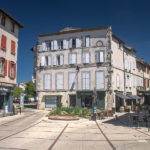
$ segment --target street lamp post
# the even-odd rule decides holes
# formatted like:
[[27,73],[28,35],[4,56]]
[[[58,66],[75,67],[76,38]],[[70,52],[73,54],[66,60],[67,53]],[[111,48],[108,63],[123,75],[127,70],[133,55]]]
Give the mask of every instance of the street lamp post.
[[94,88],[93,97],[93,115],[92,120],[95,121],[96,121],[96,108],[97,110],[96,105],[96,101],[97,97],[96,88]]

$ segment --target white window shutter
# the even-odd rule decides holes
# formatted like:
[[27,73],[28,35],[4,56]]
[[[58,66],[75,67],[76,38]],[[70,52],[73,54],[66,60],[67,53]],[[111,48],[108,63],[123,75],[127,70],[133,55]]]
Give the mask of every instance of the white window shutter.
[[76,48],[79,48],[80,46],[80,39],[78,38],[76,38]]
[[90,81],[90,77],[89,73],[86,73],[86,89],[89,89],[90,87],[90,82],[89,79]]
[[47,51],[47,47],[45,41],[44,43],[43,41],[42,46],[43,51]]
[[54,50],[54,41],[51,41],[51,50]]
[[97,51],[95,55],[96,57],[96,63],[99,63],[100,61],[100,53],[98,52]]
[[63,49],[67,49],[67,41],[65,40],[63,40]]
[[69,42],[69,48],[72,48],[72,39],[70,39]]
[[88,72],[84,72],[82,75],[82,85],[83,89],[90,89],[90,74]]
[[89,53],[86,53],[86,63],[89,63],[89,57],[90,59]]
[[86,53],[83,53],[82,58],[83,63],[86,63]]
[[51,56],[48,56],[48,66],[51,66],[52,65],[52,61]]
[[83,53],[83,58],[82,56],[83,62],[84,63],[89,63],[89,53],[85,52],[87,53]]
[[71,55],[73,54],[69,54],[69,64],[72,64],[72,56]]
[[72,89],[76,89],[76,81],[75,77],[76,79],[76,74],[74,73],[70,73],[69,76],[69,89],[74,90]]
[[64,65],[63,64],[64,59],[63,61],[63,55],[60,55],[60,65]]
[[85,43],[86,45],[84,46],[89,47],[90,45],[90,37],[88,35],[85,39]]
[[41,66],[45,66],[46,61],[45,60],[45,56],[42,56],[41,59]]
[[76,64],[76,54],[72,54],[72,64]]
[[100,62],[104,62],[104,52],[100,51]]
[[101,89],[104,88],[104,73],[102,72],[96,72],[96,87],[97,89]]
[[54,40],[54,50],[57,50],[58,48],[58,44],[57,40]]
[[50,81],[51,83],[51,78],[50,74],[45,74],[44,79],[44,89],[50,89],[51,87],[50,88],[51,84]]
[[55,56],[53,56],[53,65],[55,65],[56,67],[57,61],[57,57]]
[[57,80],[56,83],[57,89],[63,89],[63,74],[57,74],[56,79]]

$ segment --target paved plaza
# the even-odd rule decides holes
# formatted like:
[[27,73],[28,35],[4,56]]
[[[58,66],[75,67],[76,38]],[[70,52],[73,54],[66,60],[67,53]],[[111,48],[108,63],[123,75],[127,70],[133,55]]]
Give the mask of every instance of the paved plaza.
[[52,150],[100,150],[140,150],[144,149],[145,150],[149,150],[150,144],[150,132],[149,134],[146,127],[135,128],[137,127],[129,127],[126,125],[121,123],[122,121],[126,121],[121,114],[120,121],[113,118],[108,118],[104,120],[90,121],[86,119],[81,119],[77,121],[60,121],[48,120],[45,116],[47,112],[43,111],[31,111],[23,114],[10,117],[0,118],[0,150]]

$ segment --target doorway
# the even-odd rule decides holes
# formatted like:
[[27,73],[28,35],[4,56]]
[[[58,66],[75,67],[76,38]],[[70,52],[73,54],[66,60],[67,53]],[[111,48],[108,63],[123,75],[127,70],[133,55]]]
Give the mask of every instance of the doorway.
[[88,94],[88,96],[84,95],[85,96],[81,96],[81,107],[83,107],[84,109],[84,107],[88,108],[92,108],[92,104],[93,100],[91,95],[90,97]]

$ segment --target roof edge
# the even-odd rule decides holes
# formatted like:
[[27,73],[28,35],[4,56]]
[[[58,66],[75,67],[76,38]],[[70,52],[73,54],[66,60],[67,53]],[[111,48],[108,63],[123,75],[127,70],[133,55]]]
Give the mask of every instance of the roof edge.
[[41,34],[37,36],[39,37],[52,36],[56,35],[60,35],[72,33],[83,32],[91,31],[98,30],[104,30],[109,28],[111,26],[102,26],[102,27],[88,28],[74,30],[61,32],[58,32],[46,34]]
[[4,14],[16,23],[19,27],[20,28],[24,28],[24,26],[15,19],[8,13],[3,9],[0,8],[0,12],[2,12]]

